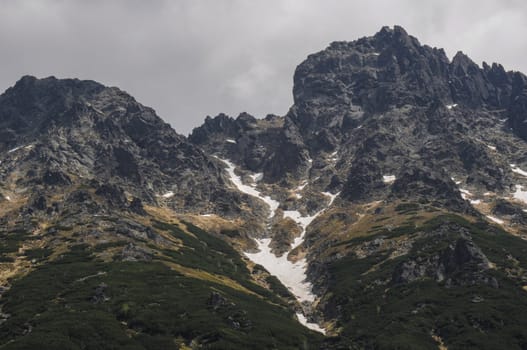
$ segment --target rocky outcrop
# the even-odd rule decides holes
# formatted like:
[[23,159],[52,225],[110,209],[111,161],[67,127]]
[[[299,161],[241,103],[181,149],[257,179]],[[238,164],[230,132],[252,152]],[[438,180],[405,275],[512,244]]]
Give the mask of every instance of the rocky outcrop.
[[492,210],[492,214],[501,217],[506,217],[513,223],[523,225],[527,225],[527,214],[524,210],[520,205],[514,204],[504,199],[498,199],[495,204]]
[[414,281],[426,278],[432,279],[438,282],[444,282],[447,286],[462,285],[487,284],[495,288],[499,287],[497,280],[485,272],[490,269],[490,263],[488,259],[478,246],[469,238],[462,237],[449,244],[447,248],[432,255],[424,255],[404,261],[396,267],[392,277],[392,283],[410,283]]
[[527,77],[519,72],[513,74],[512,81],[512,90],[510,99],[511,101],[507,108],[508,108],[508,112],[509,124],[517,135],[527,141],[527,125],[525,122],[527,119]]
[[455,212],[477,215],[470,205],[462,197],[454,182],[445,173],[436,173],[430,169],[424,166],[420,167],[415,165],[411,165],[400,174],[399,173],[391,188],[390,198],[395,199],[403,199],[423,203],[431,203],[436,206],[440,207],[444,207]]

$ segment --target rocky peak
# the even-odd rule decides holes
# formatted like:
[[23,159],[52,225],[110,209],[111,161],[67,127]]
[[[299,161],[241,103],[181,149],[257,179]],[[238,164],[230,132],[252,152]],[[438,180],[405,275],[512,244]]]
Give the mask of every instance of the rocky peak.
[[[0,96],[0,178],[5,184],[15,181],[20,189],[35,184],[43,185],[50,193],[60,187],[77,186],[83,181],[90,187],[89,179],[95,179],[106,182],[117,188],[114,194],[122,190],[146,203],[166,202],[170,206],[192,210],[203,207],[210,211],[215,211],[209,199],[228,191],[223,184],[220,166],[182,136],[178,134],[151,109],[140,104],[134,98],[118,88],[108,87],[95,82],[75,79],[57,79],[53,77],[42,79],[26,76]],[[16,174],[26,174],[21,178]]]
[[518,73],[506,72],[502,66],[495,64],[481,68],[462,52],[458,52],[450,63],[443,50],[423,45],[415,38],[407,34],[403,27],[395,26],[394,28],[384,27],[372,37],[366,37],[350,42],[334,42],[327,49],[309,56],[295,71],[293,94],[295,103],[289,115],[298,125],[309,145],[318,144],[316,133],[322,129],[328,130],[338,140],[345,136],[348,130],[347,126],[357,124],[353,121],[407,105],[417,106],[425,108],[439,102],[444,105],[458,104],[468,108],[509,109],[513,94],[519,95],[525,85],[524,75]]
[[365,37],[352,42],[344,42],[332,43],[327,49],[308,57],[296,70],[293,91],[295,106],[290,115],[299,125],[304,135],[312,142],[314,138],[312,134],[321,129],[329,129],[336,138],[340,139],[346,131],[346,125],[353,125],[353,119],[358,119],[362,116],[385,112],[391,108],[407,105],[425,106],[436,100],[441,100],[446,104],[452,100],[448,83],[449,63],[444,51],[421,45],[417,39],[408,35],[403,28],[397,26],[392,29],[385,27],[373,37]]
[[40,79],[30,76],[24,76],[12,87],[6,90],[4,94],[0,96],[0,123],[1,127],[0,150],[15,147],[21,138],[27,138],[44,130],[68,117],[68,111],[78,108],[82,100],[91,98],[105,88],[101,85],[91,81],[82,81],[75,79],[59,80],[54,77]]
[[401,55],[417,55],[421,49],[421,45],[418,39],[410,35],[400,26],[395,25],[393,29],[389,27],[385,26],[371,38],[367,38],[378,51],[381,52],[388,50]]
[[[526,80],[522,74],[509,72],[497,64],[479,66],[463,53],[458,51],[451,63],[443,50],[424,45],[399,26],[383,28],[375,35],[348,42],[333,42],[324,50],[308,56],[295,70],[293,91],[294,103],[285,116],[262,120],[243,115],[235,119],[222,115],[209,119],[190,136],[190,140],[212,153],[216,153],[253,172],[264,173],[264,182],[278,183],[290,178],[289,185],[296,186],[298,181],[312,181],[317,191],[341,191],[341,197],[354,201],[365,201],[387,197],[405,199],[407,186],[417,189],[409,194],[427,201],[439,195],[441,205],[461,211],[470,211],[470,206],[460,196],[455,184],[444,180],[447,174],[461,174],[467,185],[480,187],[483,191],[503,191],[514,184],[506,159],[494,155],[496,138],[511,140],[502,123],[507,118],[516,134],[527,139],[524,120],[527,114]],[[398,178],[393,184],[382,181],[385,176]],[[408,173],[410,165],[427,170]],[[430,191],[430,187],[443,189],[438,193]]]
[[459,76],[476,73],[479,71],[478,65],[474,62],[465,54],[461,51],[458,51],[451,62],[451,66],[454,73]]

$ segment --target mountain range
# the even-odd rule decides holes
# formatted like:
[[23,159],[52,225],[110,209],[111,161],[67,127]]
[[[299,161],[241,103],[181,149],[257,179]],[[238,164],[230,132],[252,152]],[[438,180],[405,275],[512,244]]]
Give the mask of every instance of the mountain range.
[[450,60],[443,50],[423,45],[398,25],[350,42],[334,42],[299,65],[294,73],[293,104],[285,116],[269,115],[260,120],[244,112],[235,118],[222,114],[208,118],[187,137],[177,133],[152,110],[120,89],[85,80],[23,77],[0,97],[0,349],[527,349],[527,77],[495,63],[478,65],[460,51]]

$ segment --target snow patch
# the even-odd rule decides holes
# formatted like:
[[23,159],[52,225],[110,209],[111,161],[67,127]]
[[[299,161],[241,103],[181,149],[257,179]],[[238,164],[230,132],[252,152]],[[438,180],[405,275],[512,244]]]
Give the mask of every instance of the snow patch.
[[258,173],[254,174],[250,175],[250,176],[252,179],[254,183],[256,183],[260,182],[263,178],[263,173]]
[[458,181],[453,177],[451,177],[451,180],[457,185],[461,184],[462,181]]
[[259,252],[255,253],[244,253],[248,258],[254,262],[263,266],[269,271],[269,273],[277,277],[291,292],[300,302],[304,301],[313,302],[315,298],[311,291],[311,284],[305,281],[307,277],[306,272],[306,260],[302,259],[294,263],[287,259],[287,252],[280,257],[276,257],[271,251],[269,245],[271,242],[271,238],[265,238],[257,241]]
[[322,192],[322,194],[328,197],[330,197],[330,201],[327,207],[330,207],[333,203],[336,197],[340,195],[340,192],[336,193],[337,194],[333,194],[329,192]]
[[301,192],[307,185],[308,183],[309,182],[305,181],[304,182],[293,190],[291,191],[294,197],[298,198],[296,199],[301,199],[303,196],[297,192]]
[[20,149],[24,147],[25,146],[19,146],[17,147],[16,147],[7,151],[7,153],[11,153],[15,152]]
[[304,181],[303,184],[299,185],[295,190],[295,192],[297,192],[301,191],[307,186],[308,182],[306,181]]
[[473,194],[469,191],[465,189],[459,188],[459,191],[461,192],[461,196],[465,201],[469,196],[470,198]]
[[7,201],[11,201],[13,200],[9,197],[11,196],[5,196],[5,198]]
[[236,166],[228,160],[217,158],[226,164],[227,166],[226,170],[232,183],[234,184],[239,191],[258,198],[265,202],[270,208],[270,213],[269,218],[273,217],[275,212],[278,208],[280,203],[272,199],[271,197],[262,195],[261,193],[252,186],[247,185],[243,184],[241,177],[235,174],[234,170]]
[[475,200],[470,200],[470,202],[472,205],[476,205],[481,204],[481,200],[477,199]]
[[498,218],[488,215],[486,217],[492,221],[501,225],[505,222],[504,221]]
[[225,140],[227,143],[236,144],[238,143],[234,140],[232,139],[227,139]]
[[297,313],[296,315],[299,322],[300,323],[306,327],[310,329],[318,332],[324,334],[326,334],[325,330],[315,323],[308,322],[307,318],[301,313]]
[[447,109],[449,109],[449,110],[458,106],[458,104],[448,104],[450,105],[446,105]]
[[397,178],[393,175],[384,175],[383,177],[383,181],[385,184],[389,184],[393,183],[396,179]]
[[490,149],[494,151],[498,150],[495,148],[497,147],[488,144],[486,146]]
[[324,211],[331,206],[334,200],[340,193],[334,194],[334,195],[328,192],[323,192],[324,195],[330,197],[330,201],[326,208],[323,209],[311,216],[302,216],[301,213],[295,210],[285,211],[283,213],[284,217],[289,217],[294,221],[302,228],[302,232],[300,236],[295,238],[291,250],[292,250],[298,247],[304,242],[306,230],[313,220],[318,216]]
[[514,164],[510,164],[511,169],[513,172],[523,176],[527,177],[527,172],[521,169]]
[[174,192],[170,191],[166,193],[161,196],[162,197],[166,199],[173,197],[175,194]]
[[[299,211],[293,210],[287,210],[283,212],[284,217],[290,218],[298,224],[302,228],[302,232],[300,236],[295,238],[289,251],[278,257],[272,253],[269,244],[272,242],[270,238],[261,239],[257,241],[259,252],[255,253],[243,253],[252,261],[265,267],[270,273],[278,278],[293,294],[301,302],[314,302],[315,298],[312,292],[312,284],[306,281],[307,275],[307,262],[305,258],[293,263],[287,259],[288,254],[304,242],[307,227],[311,224],[312,221],[332,204],[334,200],[340,193],[332,194],[328,192],[323,192],[324,195],[330,197],[330,201],[327,207],[323,209],[311,216],[303,216]],[[304,315],[296,314],[300,323],[309,328],[318,332],[325,333],[324,329],[317,324],[308,322]]]
[[305,238],[306,229],[311,223],[322,211],[317,212],[312,216],[305,216],[307,217],[302,216],[300,212],[292,210],[290,211],[284,211],[283,213],[284,217],[290,218],[298,224],[302,228],[302,232],[300,236],[296,237],[293,242],[291,250],[295,249],[303,243]]
[[523,190],[523,186],[517,185],[516,186],[516,190],[514,194],[513,195],[514,198],[524,202],[525,203],[527,203],[527,191],[525,191]]

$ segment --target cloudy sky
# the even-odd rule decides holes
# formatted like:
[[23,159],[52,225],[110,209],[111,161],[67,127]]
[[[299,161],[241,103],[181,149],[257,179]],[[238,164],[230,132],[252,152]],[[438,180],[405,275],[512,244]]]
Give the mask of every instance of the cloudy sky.
[[527,72],[527,1],[521,0],[372,0],[366,1],[340,0],[173,0],[0,0],[0,90],[4,91],[23,75],[70,77],[96,80],[105,84],[119,87],[135,96],[142,103],[152,107],[179,132],[186,134],[201,123],[205,116],[223,112],[235,116],[244,110],[260,118],[269,113],[284,115],[292,103],[292,77],[295,67],[309,54],[324,49],[331,41],[350,40],[374,34],[384,25],[400,24],[423,43],[445,48],[450,58],[460,49],[478,62],[501,62],[505,68]]

